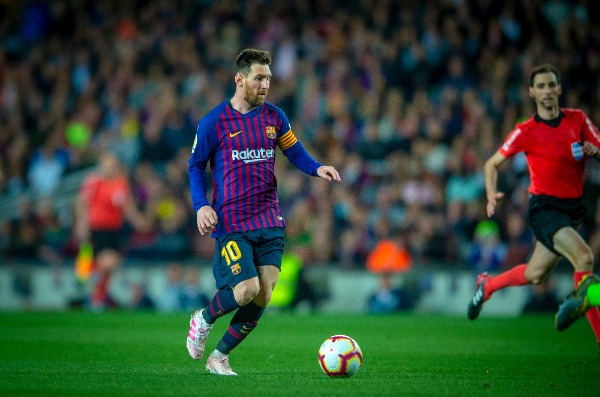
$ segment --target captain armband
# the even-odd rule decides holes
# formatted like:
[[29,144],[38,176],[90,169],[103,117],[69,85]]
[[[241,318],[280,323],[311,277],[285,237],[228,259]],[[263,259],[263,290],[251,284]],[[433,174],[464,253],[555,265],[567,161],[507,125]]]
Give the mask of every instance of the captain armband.
[[289,131],[284,134],[280,137],[279,138],[277,142],[278,145],[282,151],[287,149],[296,144],[297,140],[292,130],[290,129]]

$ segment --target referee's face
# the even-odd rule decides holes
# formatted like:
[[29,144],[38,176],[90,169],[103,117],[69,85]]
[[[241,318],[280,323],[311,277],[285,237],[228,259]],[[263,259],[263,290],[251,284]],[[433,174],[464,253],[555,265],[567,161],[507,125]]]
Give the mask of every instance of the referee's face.
[[272,74],[268,65],[253,64],[248,75],[244,77],[244,98],[253,108],[264,104],[270,85]]
[[549,110],[558,106],[558,98],[561,92],[561,87],[557,80],[556,76],[553,73],[550,72],[546,73],[539,73],[534,77],[533,86],[529,88],[530,95],[536,102],[537,106]]

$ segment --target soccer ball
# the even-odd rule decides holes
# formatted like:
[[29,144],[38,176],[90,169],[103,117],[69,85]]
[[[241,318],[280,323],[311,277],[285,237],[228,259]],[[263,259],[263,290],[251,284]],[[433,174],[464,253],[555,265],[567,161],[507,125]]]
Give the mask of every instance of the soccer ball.
[[333,335],[324,341],[319,350],[318,357],[321,368],[329,377],[351,377],[357,373],[362,363],[363,358],[361,350],[357,342],[350,337],[345,335]]

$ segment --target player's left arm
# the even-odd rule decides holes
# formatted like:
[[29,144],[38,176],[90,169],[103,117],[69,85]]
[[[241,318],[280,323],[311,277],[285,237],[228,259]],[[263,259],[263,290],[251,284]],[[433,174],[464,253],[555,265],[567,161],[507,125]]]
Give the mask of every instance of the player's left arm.
[[318,167],[317,172],[318,176],[325,179],[329,181],[335,181],[338,183],[342,183],[341,178],[338,171],[332,166],[328,166],[325,165]]
[[318,176],[330,181],[333,180],[339,183],[342,181],[337,170],[332,166],[324,165],[315,160],[308,152],[296,137],[290,128],[288,131],[280,136],[277,142],[278,145],[288,160],[298,168],[307,174],[313,176]]

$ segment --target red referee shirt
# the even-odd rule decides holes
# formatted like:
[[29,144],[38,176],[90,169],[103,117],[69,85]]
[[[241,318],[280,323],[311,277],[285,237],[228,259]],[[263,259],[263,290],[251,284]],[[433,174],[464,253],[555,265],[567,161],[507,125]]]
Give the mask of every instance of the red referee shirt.
[[125,220],[124,207],[129,197],[129,183],[126,177],[121,176],[111,179],[107,179],[97,174],[92,174],[86,179],[80,192],[80,196],[87,204],[87,212],[88,220],[91,230],[96,230],[117,231],[122,228]]
[[538,195],[547,195],[562,198],[577,198],[582,196],[583,190],[584,165],[583,142],[588,140],[600,148],[600,133],[583,112],[575,109],[560,109],[560,117],[547,123],[536,115],[524,122],[516,125],[515,129],[508,135],[499,152],[506,157],[511,157],[520,152],[524,152],[527,159],[531,182],[528,192]]

